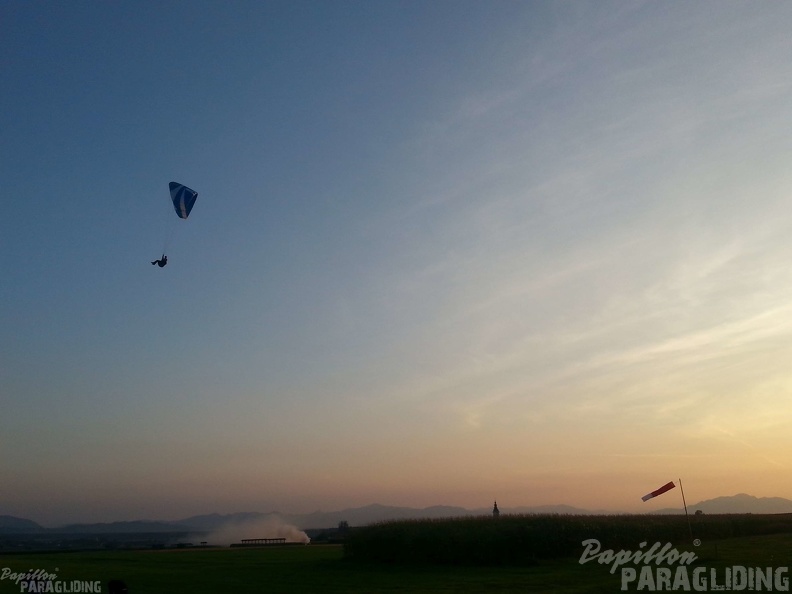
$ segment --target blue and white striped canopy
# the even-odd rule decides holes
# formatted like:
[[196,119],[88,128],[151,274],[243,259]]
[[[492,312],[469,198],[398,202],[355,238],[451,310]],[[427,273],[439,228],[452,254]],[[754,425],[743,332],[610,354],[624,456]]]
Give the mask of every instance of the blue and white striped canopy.
[[174,182],[170,182],[169,187],[172,200],[177,215],[182,219],[186,219],[190,213],[195,203],[198,194],[193,190],[181,184]]

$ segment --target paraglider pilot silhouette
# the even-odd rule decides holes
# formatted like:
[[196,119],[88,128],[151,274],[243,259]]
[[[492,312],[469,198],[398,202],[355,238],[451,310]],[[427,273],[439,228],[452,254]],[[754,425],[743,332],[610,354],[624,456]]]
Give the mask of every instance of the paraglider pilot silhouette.
[[[175,211],[179,218],[186,219],[190,213],[197,199],[197,192],[181,184],[174,182],[170,182],[169,186],[171,198]],[[167,257],[163,250],[163,256],[159,259],[151,262],[152,265],[156,264],[160,267],[166,266],[167,262]]]

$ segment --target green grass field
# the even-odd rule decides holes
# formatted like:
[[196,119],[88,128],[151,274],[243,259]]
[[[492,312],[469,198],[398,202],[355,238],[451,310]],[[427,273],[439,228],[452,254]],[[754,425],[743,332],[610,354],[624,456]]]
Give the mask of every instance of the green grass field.
[[[367,563],[345,560],[341,546],[310,545],[302,547],[277,547],[254,549],[219,549],[15,554],[0,556],[0,571],[24,572],[39,569],[58,574],[58,580],[101,581],[105,593],[108,580],[119,578],[126,582],[132,594],[310,593],[373,593],[384,592],[445,593],[535,592],[550,593],[604,593],[620,591],[620,574],[611,575],[606,566],[591,562],[581,566],[577,558],[545,560],[528,567],[461,566]],[[702,564],[709,568],[723,568],[735,565],[756,566],[792,566],[792,533],[722,539],[705,542],[695,550]],[[0,580],[0,594],[20,592],[19,587],[7,580]],[[677,549],[694,550],[692,546]]]

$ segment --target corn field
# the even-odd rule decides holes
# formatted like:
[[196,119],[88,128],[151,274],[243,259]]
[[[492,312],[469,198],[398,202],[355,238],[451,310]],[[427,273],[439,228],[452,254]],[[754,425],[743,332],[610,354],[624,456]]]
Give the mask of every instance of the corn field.
[[390,521],[350,530],[344,544],[344,557],[351,560],[379,562],[474,565],[531,565],[541,560],[579,557],[583,548],[582,541],[596,538],[604,549],[637,549],[642,542],[680,545],[691,544],[692,539],[711,540],[735,537],[792,532],[792,514],[755,515],[751,514],[724,514],[720,515],[693,515],[688,518],[683,515],[506,515],[499,518],[487,517]]

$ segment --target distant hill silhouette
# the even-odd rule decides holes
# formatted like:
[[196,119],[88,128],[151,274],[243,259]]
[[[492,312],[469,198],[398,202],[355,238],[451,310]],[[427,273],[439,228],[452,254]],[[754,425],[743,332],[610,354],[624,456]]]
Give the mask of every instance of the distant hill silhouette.
[[[0,514],[0,534],[64,533],[79,534],[95,534],[201,532],[211,532],[228,526],[270,520],[275,520],[292,525],[302,530],[338,527],[340,522],[347,522],[349,526],[360,526],[389,520],[410,519],[429,519],[487,515],[491,515],[491,508],[468,509],[454,506],[434,506],[423,508],[415,508],[372,504],[367,506],[327,512],[318,511],[307,514],[286,514],[278,512],[243,512],[228,514],[208,514],[194,516],[175,521],[132,521],[86,524],[73,524],[56,528],[45,528],[33,521]],[[699,510],[705,514],[738,513],[773,514],[778,513],[792,513],[792,500],[778,497],[766,497],[758,498],[744,493],[735,495],[710,499],[688,506],[688,512],[692,514]],[[611,515],[619,512],[601,510],[588,510],[566,505],[545,505],[528,507],[500,508],[501,514],[558,514]],[[667,508],[648,512],[655,514],[684,514],[682,506],[678,508]]]
[[[503,513],[512,514],[548,514],[571,515],[611,515],[618,512],[610,510],[589,510],[566,505],[546,505],[540,506],[509,508],[502,510]],[[488,510],[482,510],[485,512]]]
[[[694,513],[698,511],[708,514],[749,513],[762,514],[792,513],[792,500],[778,497],[763,497],[759,498],[742,493],[731,496],[724,496],[702,501],[693,505],[688,505],[688,513]],[[684,513],[684,507],[668,508],[657,510],[652,513],[665,514],[673,514]]]
[[45,532],[47,530],[35,522],[31,520],[19,518],[8,515],[0,515],[0,534],[25,534]]
[[340,522],[345,521],[351,526],[358,526],[395,519],[440,518],[471,515],[475,513],[464,508],[447,506],[435,506],[421,509],[373,504],[364,507],[328,512],[319,511],[307,514],[285,514],[278,512],[261,513],[257,512],[245,512],[221,515],[214,514],[195,516],[179,520],[175,523],[197,531],[212,531],[229,525],[273,519],[296,526],[301,529],[310,528],[329,528],[338,526]]
[[347,509],[333,512],[317,512],[300,516],[289,516],[290,521],[301,528],[316,528],[337,526],[339,522],[346,521],[351,526],[360,526],[390,520],[429,518],[446,518],[472,515],[476,513],[461,507],[447,506],[433,506],[421,509],[373,504],[364,507]]
[[62,527],[49,529],[50,532],[57,533],[82,534],[109,534],[132,533],[157,533],[188,532],[192,529],[173,522],[147,521],[126,521],[106,523],[82,524],[75,524],[67,525]]
[[189,529],[195,531],[209,532],[214,531],[229,525],[257,522],[273,518],[285,520],[284,516],[277,512],[239,512],[228,514],[220,514],[216,513],[194,516],[176,521],[175,524]]

